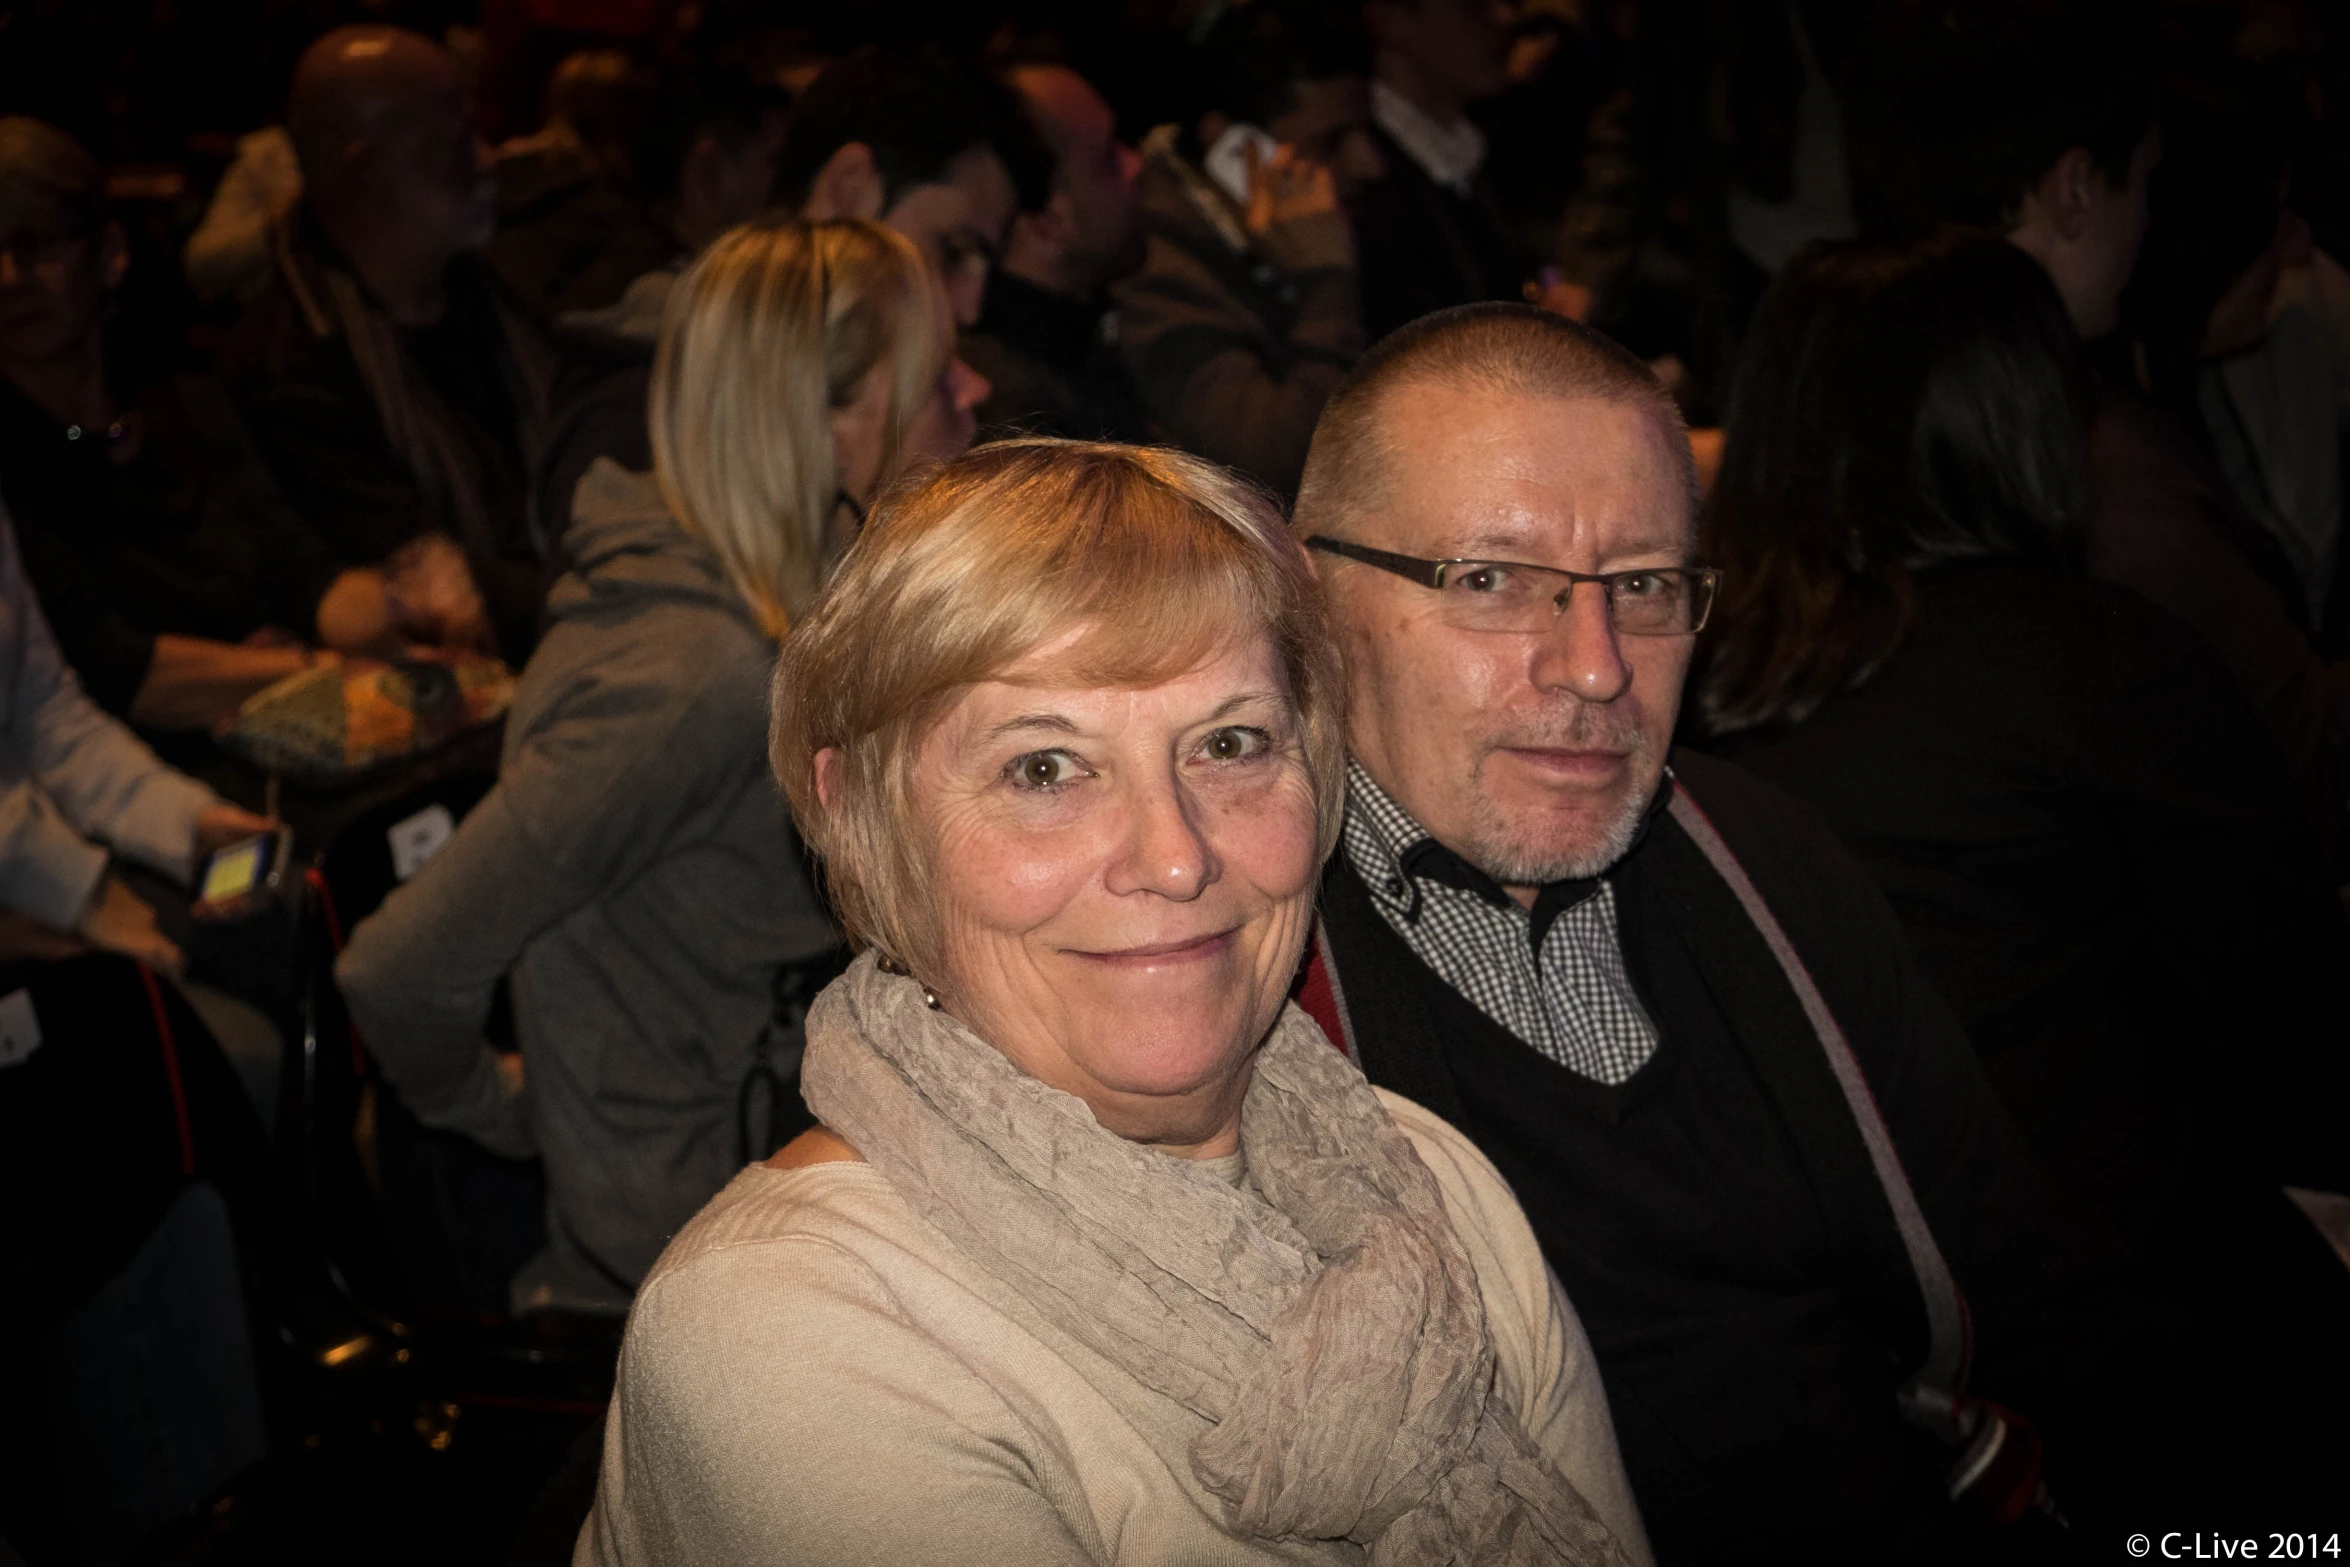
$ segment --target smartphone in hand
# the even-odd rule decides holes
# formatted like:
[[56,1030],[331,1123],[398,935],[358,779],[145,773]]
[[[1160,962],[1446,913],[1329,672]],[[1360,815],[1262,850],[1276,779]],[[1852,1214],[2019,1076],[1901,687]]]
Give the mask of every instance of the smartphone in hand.
[[238,919],[265,906],[278,890],[291,855],[292,834],[290,828],[281,827],[227,844],[207,857],[200,873],[191,913],[199,919]]

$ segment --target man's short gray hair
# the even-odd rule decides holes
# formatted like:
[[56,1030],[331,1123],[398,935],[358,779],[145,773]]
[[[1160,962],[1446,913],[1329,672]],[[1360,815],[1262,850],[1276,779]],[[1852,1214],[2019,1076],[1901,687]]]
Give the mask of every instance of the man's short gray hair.
[[1342,528],[1350,518],[1377,505],[1388,481],[1390,460],[1399,443],[1383,428],[1382,405],[1399,387],[1430,383],[1504,395],[1559,400],[1596,399],[1650,407],[1674,437],[1693,519],[1700,493],[1681,413],[1668,391],[1645,364],[1607,336],[1565,316],[1524,304],[1490,303],[1456,307],[1424,316],[1382,339],[1362,358],[1326,404],[1314,433],[1292,517],[1300,537]]

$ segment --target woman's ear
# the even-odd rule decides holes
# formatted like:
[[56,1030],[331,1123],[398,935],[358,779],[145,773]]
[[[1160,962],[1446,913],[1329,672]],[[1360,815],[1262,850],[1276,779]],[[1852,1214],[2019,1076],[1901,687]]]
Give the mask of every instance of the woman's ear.
[[819,803],[829,813],[838,808],[844,787],[841,777],[842,758],[838,747],[826,747],[819,750],[814,757],[815,782]]

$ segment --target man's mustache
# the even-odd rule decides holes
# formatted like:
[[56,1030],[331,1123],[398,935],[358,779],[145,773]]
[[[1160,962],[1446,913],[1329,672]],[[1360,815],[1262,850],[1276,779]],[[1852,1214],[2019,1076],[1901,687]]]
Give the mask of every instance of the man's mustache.
[[1593,704],[1577,704],[1574,708],[1488,738],[1488,749],[1558,749],[1606,751],[1629,755],[1645,750],[1649,740],[1637,721],[1629,715]]

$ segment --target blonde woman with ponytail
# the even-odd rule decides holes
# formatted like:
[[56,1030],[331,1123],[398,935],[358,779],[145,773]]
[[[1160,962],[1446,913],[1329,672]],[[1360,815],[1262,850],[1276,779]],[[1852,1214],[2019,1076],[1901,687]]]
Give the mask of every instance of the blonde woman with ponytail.
[[[681,278],[668,302],[647,406],[655,472],[639,475],[602,459],[581,478],[565,543],[571,570],[549,598],[549,628],[520,680],[498,782],[440,852],[356,931],[336,971],[353,1014],[402,1099],[425,1123],[464,1132],[499,1154],[545,1160],[549,1243],[512,1280],[514,1308],[619,1309],[673,1232],[798,1115],[796,1016],[775,1019],[778,972],[819,974],[838,942],[764,758],[769,689],[780,636],[805,609],[876,494],[908,467],[953,456],[968,445],[986,384],[955,358],[953,321],[942,285],[907,240],[871,222],[757,222],[722,235]],[[500,978],[509,979],[521,1057],[500,1057],[482,1035]]]

